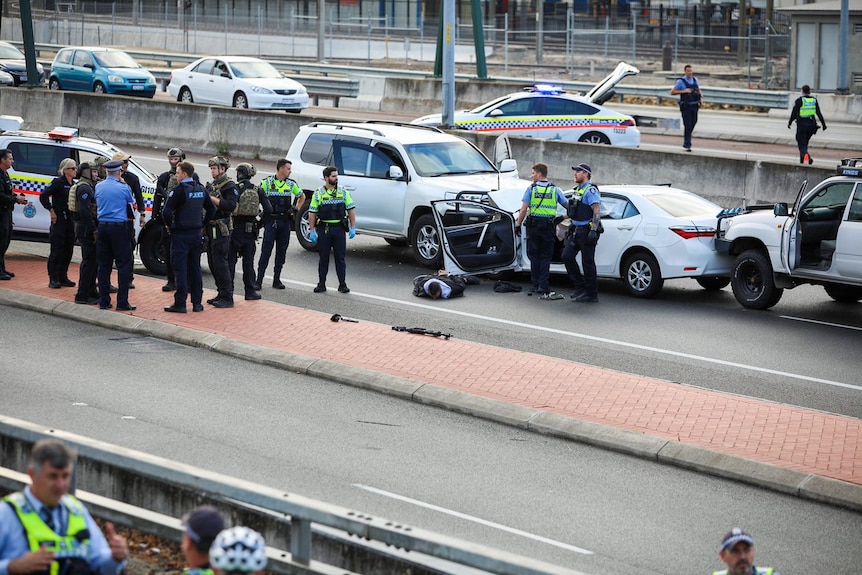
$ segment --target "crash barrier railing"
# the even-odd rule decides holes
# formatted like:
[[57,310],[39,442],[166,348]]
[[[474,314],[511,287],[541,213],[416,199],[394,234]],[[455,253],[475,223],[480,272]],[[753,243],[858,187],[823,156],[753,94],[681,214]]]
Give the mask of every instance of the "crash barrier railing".
[[[59,439],[78,450],[78,460],[74,481],[76,489],[174,517],[179,517],[201,503],[214,503],[223,508],[228,505],[232,517],[257,509],[257,522],[249,525],[262,532],[270,546],[283,540],[289,547],[290,556],[285,555],[285,573],[344,573],[344,569],[371,574],[378,573],[407,572],[420,574],[459,571],[466,567],[492,573],[512,575],[585,575],[578,572],[503,551],[471,543],[286,492],[73,434],[0,415],[0,459],[7,468],[19,472],[25,469],[32,444],[43,439]],[[364,545],[365,557],[354,557],[352,551],[318,553],[321,545],[320,529],[342,531],[352,536],[449,562],[449,567],[424,567],[419,558],[407,553],[395,560],[387,550]],[[10,489],[19,489],[21,485],[0,467],[0,485]],[[127,524],[137,527],[146,522],[131,517]],[[358,563],[345,565],[323,564],[324,560]],[[352,548],[360,545],[351,538]]]
[[[418,71],[278,60],[268,60],[272,65],[281,70],[292,72],[300,77],[295,78],[306,86],[310,94],[322,97],[358,97],[359,91],[357,76],[372,76],[398,78],[416,78],[431,79],[434,75],[426,71]],[[791,92],[714,87],[709,87],[705,89],[707,103],[743,107],[788,109]],[[666,98],[677,98],[669,94],[672,81],[663,86],[648,86],[632,84],[624,81],[613,88],[618,96],[636,96],[654,98],[659,105]],[[184,64],[195,60],[201,56],[183,54],[133,50],[126,50],[134,58],[145,61],[165,62],[171,68],[175,62]],[[595,84],[584,82],[553,82],[569,92],[586,92]],[[510,77],[496,77],[493,81],[529,86],[534,80]],[[35,44],[37,52],[55,52],[64,46],[49,44]],[[475,76],[468,74],[456,74],[456,79],[464,81],[470,80],[475,81]]]

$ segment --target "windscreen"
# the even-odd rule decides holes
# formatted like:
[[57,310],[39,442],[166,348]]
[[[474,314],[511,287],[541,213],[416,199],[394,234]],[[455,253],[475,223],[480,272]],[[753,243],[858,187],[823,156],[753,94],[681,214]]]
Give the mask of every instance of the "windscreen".
[[230,63],[236,77],[241,78],[280,78],[281,74],[270,64],[266,62],[261,62],[250,61],[246,62],[236,62]]
[[692,217],[712,213],[717,214],[721,209],[721,207],[709,201],[694,194],[688,193],[681,194],[650,194],[643,197],[672,216],[677,217]]
[[133,58],[124,52],[116,51],[109,51],[105,52],[94,52],[93,55],[100,66],[106,68],[138,68],[139,66]]
[[497,173],[496,167],[479,151],[464,140],[455,140],[457,141],[436,142],[406,145],[405,149],[418,174],[425,177],[431,177],[462,174],[489,173]]

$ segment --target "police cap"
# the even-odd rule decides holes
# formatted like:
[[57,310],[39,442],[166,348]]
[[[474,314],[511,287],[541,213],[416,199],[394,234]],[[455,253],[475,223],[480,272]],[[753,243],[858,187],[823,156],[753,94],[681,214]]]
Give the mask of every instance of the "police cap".
[[104,166],[107,172],[112,172],[121,171],[123,164],[123,160],[116,159],[118,160],[111,160],[104,163]]

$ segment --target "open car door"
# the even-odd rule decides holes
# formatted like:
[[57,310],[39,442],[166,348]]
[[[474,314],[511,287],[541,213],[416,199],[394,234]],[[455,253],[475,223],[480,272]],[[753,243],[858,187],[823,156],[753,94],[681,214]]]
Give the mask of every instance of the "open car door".
[[455,199],[431,201],[433,215],[440,235],[443,252],[444,268],[451,274],[474,274],[495,273],[516,268],[519,260],[520,238],[514,235],[515,221],[512,214],[473,200]]
[[784,265],[786,270],[793,270],[797,268],[801,260],[801,249],[803,240],[801,236],[802,231],[799,222],[799,215],[802,207],[801,203],[808,181],[804,180],[801,185],[796,198],[791,216],[783,227],[780,250],[780,256]]
[[609,100],[614,94],[612,90],[621,80],[629,76],[640,74],[639,69],[624,62],[620,62],[612,73],[604,78],[584,95],[587,100],[595,104],[600,105]]

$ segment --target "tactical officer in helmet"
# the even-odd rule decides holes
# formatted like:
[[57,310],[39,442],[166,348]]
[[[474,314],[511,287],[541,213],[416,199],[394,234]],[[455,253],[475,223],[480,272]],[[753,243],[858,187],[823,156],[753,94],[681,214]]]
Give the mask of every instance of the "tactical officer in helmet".
[[239,191],[235,183],[228,177],[227,173],[230,163],[225,157],[215,156],[208,161],[213,181],[207,184],[207,189],[217,210],[207,227],[208,248],[207,252],[209,268],[213,274],[218,292],[216,297],[206,302],[217,308],[230,308],[234,306],[231,274],[229,269],[232,222],[232,215],[238,205]]
[[346,233],[351,240],[355,237],[355,205],[349,191],[338,185],[338,169],[334,166],[329,166],[323,169],[324,184],[313,193],[309,208],[308,219],[310,230],[309,240],[318,243],[319,259],[318,273],[319,281],[313,291],[318,294],[326,291],[326,279],[329,267],[330,251],[334,253],[336,271],[339,282],[338,291],[342,293],[349,293],[350,291],[346,283],[346,265],[345,261],[346,249]]
[[274,245],[276,250],[274,268],[273,288],[278,289],[286,288],[279,278],[286,259],[286,253],[289,243],[292,222],[296,213],[302,206],[305,200],[305,196],[302,190],[294,180],[290,179],[292,164],[289,160],[282,158],[276,164],[276,174],[265,179],[261,183],[261,187],[271,202],[273,211],[272,216],[269,221],[264,223],[264,231],[263,242],[257,270],[256,285],[258,290],[262,285],[265,272]]
[[161,240],[161,245],[164,255],[166,266],[167,283],[162,287],[162,291],[168,292],[176,290],[175,279],[170,255],[171,245],[170,229],[164,221],[163,214],[164,205],[169,191],[176,187],[178,183],[176,173],[177,165],[186,158],[184,151],[179,148],[175,147],[168,150],[167,155],[170,167],[168,171],[164,172],[158,176],[153,201],[152,219],[156,221],[162,229]]
[[81,261],[79,269],[78,288],[74,303],[92,305],[99,303],[99,298],[96,288],[97,265],[96,249],[97,212],[94,191],[95,183],[98,178],[98,168],[94,163],[84,162],[78,166],[77,174],[78,180],[69,190],[69,209],[72,219],[75,224],[75,237],[81,247]]
[[265,193],[251,182],[256,173],[255,167],[249,163],[240,163],[236,169],[237,183],[240,193],[237,209],[234,214],[234,227],[232,235],[229,266],[231,274],[231,283],[232,289],[237,259],[242,257],[243,279],[245,294],[245,300],[260,300],[261,296],[255,284],[254,258],[256,251],[256,241],[258,237],[261,222],[266,223],[272,214],[272,206]]

